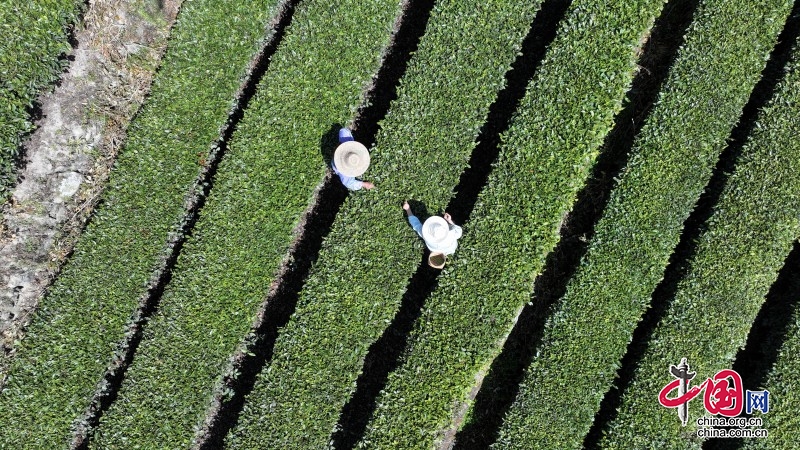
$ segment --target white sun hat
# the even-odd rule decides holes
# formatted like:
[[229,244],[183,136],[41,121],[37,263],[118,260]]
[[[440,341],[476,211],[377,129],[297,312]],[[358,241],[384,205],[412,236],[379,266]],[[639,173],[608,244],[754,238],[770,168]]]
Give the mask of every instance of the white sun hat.
[[348,141],[339,145],[335,150],[333,161],[336,168],[341,174],[351,177],[356,177],[361,175],[368,169],[370,162],[370,156],[366,147],[362,144],[356,141]]
[[452,239],[449,232],[449,226],[445,219],[439,216],[432,216],[425,220],[422,229],[422,236],[428,245],[438,246],[442,245]]

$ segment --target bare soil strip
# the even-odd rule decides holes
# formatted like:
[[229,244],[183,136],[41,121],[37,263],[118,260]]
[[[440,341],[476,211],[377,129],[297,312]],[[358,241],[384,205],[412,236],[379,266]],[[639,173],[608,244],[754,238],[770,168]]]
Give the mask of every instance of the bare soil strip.
[[15,341],[21,339],[26,326],[42,295],[55,277],[89,218],[106,182],[109,171],[125,139],[125,130],[147,95],[182,0],[97,0],[91,2],[80,27],[73,36],[76,46],[68,58],[71,63],[54,90],[39,97],[41,119],[36,122],[37,128],[23,145],[24,159],[18,173],[20,181],[3,207],[0,230],[0,367],[2,373],[4,359],[13,355]]

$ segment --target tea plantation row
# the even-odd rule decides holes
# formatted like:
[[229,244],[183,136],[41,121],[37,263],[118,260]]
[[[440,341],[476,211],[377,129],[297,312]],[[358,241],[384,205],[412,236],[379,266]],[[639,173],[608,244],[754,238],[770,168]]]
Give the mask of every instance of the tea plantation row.
[[[796,406],[800,400],[797,380],[800,379],[800,322],[800,302],[795,302],[787,328],[788,332],[779,350],[777,360],[768,375],[766,382],[757,388],[769,390],[769,413],[761,415],[755,411],[754,416],[763,418],[763,426],[769,433],[769,437],[765,439],[751,439],[745,442],[742,448],[746,450],[780,450],[792,448],[796,445],[796,437],[800,429],[800,421],[796,412]],[[794,280],[792,284],[793,291],[791,295],[796,299],[800,288],[800,281]],[[793,110],[795,115],[798,108],[798,97],[795,92],[792,97]]]
[[639,47],[663,5],[662,0],[622,1],[575,1],[571,4],[541,67],[537,70],[507,132],[502,137],[501,151],[474,211],[456,257],[438,279],[438,286],[429,298],[411,336],[401,367],[390,374],[388,381],[377,400],[377,408],[361,445],[370,448],[431,448],[441,436],[442,431],[453,427],[453,405],[462,405],[479,377],[498,353],[522,306],[529,301],[532,284],[559,239],[559,223],[572,206],[584,183],[635,73]]
[[622,356],[679,239],[683,224],[710,178],[712,170],[761,72],[792,5],[790,1],[703,0],[700,4],[655,106],[635,143],[627,165],[611,195],[587,252],[545,328],[540,349],[528,368],[517,399],[507,415],[495,448],[526,448],[580,447],[603,397],[610,387]]
[[[377,72],[392,37],[393,26],[404,5],[394,0],[364,2],[353,0],[306,0],[298,4],[282,41],[271,58],[270,65],[233,136],[214,180],[214,186],[198,221],[177,262],[158,309],[145,329],[144,335],[115,402],[103,417],[91,448],[122,448],[134,442],[145,448],[184,448],[203,438],[203,425],[208,412],[213,410],[213,397],[222,395],[220,381],[229,368],[231,359],[249,332],[279,270],[293,241],[298,238],[297,227],[306,210],[315,204],[315,191],[323,180],[327,169],[322,156],[321,139],[335,123],[347,123],[363,101],[365,90]],[[301,430],[301,424],[292,424],[293,430]]]
[[[800,38],[795,44],[793,58],[770,106],[759,119],[757,135],[752,140],[752,155],[747,163],[753,168],[750,182],[757,187],[746,197],[757,205],[765,205],[760,198],[758,187],[771,194],[770,198],[776,205],[774,209],[761,213],[767,216],[763,220],[770,228],[774,222],[781,225],[781,231],[788,237],[793,230],[796,239],[800,234],[797,229],[800,196],[797,191],[800,184],[798,179],[800,156],[797,137],[800,133],[800,123],[796,119],[800,110]],[[764,426],[770,433],[769,439],[746,442],[745,449],[783,449],[792,447],[800,430],[800,422],[794,406],[799,404],[797,382],[800,377],[800,361],[797,357],[800,352],[800,305],[795,304],[792,316],[788,323],[788,334],[779,350],[779,355],[762,388],[770,392],[770,412],[763,415]],[[800,280],[794,280],[788,294],[796,298],[800,292]],[[773,241],[780,251],[786,238]],[[759,175],[769,175],[763,182],[757,182]],[[779,173],[771,174],[775,166],[779,167]],[[786,181],[778,180],[778,176],[786,177]],[[739,194],[734,187],[728,190]],[[781,217],[782,212],[792,217]],[[759,157],[765,158],[764,162],[758,161]],[[774,163],[767,167],[763,165],[770,162]],[[774,189],[770,183],[778,183]]]
[[[796,138],[800,133],[800,123],[793,118],[800,110],[799,54],[795,54],[792,70],[778,88],[772,102],[757,119],[757,124],[704,229],[698,240],[696,254],[689,260],[687,273],[679,283],[665,315],[656,328],[638,365],[631,385],[625,392],[616,418],[609,428],[603,447],[612,448],[641,445],[657,440],[676,448],[687,448],[675,409],[652,407],[652,397],[671,380],[666,371],[667,364],[678,364],[682,358],[687,358],[696,376],[691,384],[698,385],[721,369],[730,367],[738,349],[745,345],[750,328],[769,290],[800,232],[800,143]],[[787,429],[772,429],[771,442],[781,435],[787,449],[794,435]],[[775,413],[786,411],[789,404],[779,394],[780,404],[773,403]],[[699,401],[691,404],[693,417],[701,414]],[[684,432],[696,428],[689,424]]]
[[[800,183],[797,179],[800,150],[797,139],[800,123],[795,119],[800,109],[800,42],[795,42],[793,60],[788,65],[785,78],[778,89],[769,108],[759,117],[757,137],[752,139],[752,154],[749,164],[755,167],[762,165],[758,160],[759,155],[770,161],[780,162],[780,173],[795,184],[786,189],[785,182],[771,175],[765,181],[754,183],[767,192],[776,193],[774,210],[769,211],[769,217],[776,218],[775,222],[783,225],[782,230],[788,232],[794,231],[794,237],[798,237],[797,225],[798,197],[797,189]],[[800,377],[800,335],[800,303],[795,303],[787,325],[788,333],[778,352],[778,357],[764,384],[757,388],[769,390],[770,396],[770,413],[762,415],[764,426],[770,433],[769,439],[758,439],[748,440],[743,447],[748,450],[761,449],[780,449],[791,448],[795,443],[800,424],[795,405],[800,401],[798,397],[797,382]],[[800,293],[800,280],[795,279],[789,285],[788,294],[796,299]],[[787,220],[779,215],[784,211],[788,214],[796,213]],[[761,169],[765,174],[774,169],[770,167]],[[752,201],[757,194],[753,193],[747,197]],[[773,227],[771,222],[761,230]],[[774,188],[769,185],[776,182],[779,187]],[[775,240],[775,245],[780,247],[780,240]],[[789,202],[789,207],[783,206],[785,201]],[[734,188],[727,191],[738,193]],[[761,344],[766,345],[773,343],[768,341]],[[757,180],[746,180],[751,184]],[[784,192],[777,192],[783,186]]]
[[541,2],[442,0],[435,4],[419,47],[411,59],[395,100],[381,126],[368,175],[376,181],[375,191],[350,195],[342,206],[297,302],[296,312],[278,337],[272,359],[262,371],[246,401],[239,423],[226,441],[231,448],[321,448],[327,444],[342,409],[352,393],[370,346],[378,340],[400,307],[408,281],[423,259],[422,242],[406,221],[400,206],[404,199],[416,200],[432,214],[443,210],[472,151],[491,104],[504,84],[504,75],[515,58]]
[[225,124],[243,80],[277,6],[273,0],[241,3],[198,0],[184,4],[148,101],[129,128],[127,145],[118,159],[101,204],[60,275],[44,299],[10,367],[8,380],[0,398],[0,449],[47,448],[70,442],[73,422],[86,411],[108,366],[119,359],[129,322],[136,311],[154,272],[167,252],[168,235],[175,232],[185,213],[184,200],[195,184],[202,161]]
[[[211,193],[174,267],[118,392],[90,439],[89,448],[196,448],[205,438],[219,402],[228,395],[221,383],[254,336],[251,330],[290,256],[326,175],[327,133],[354,120],[393,40],[401,13],[416,2],[304,0],[290,7],[287,1],[225,2],[185,1],[148,101],[136,118],[100,206],[18,348],[0,402],[0,449],[67,447],[93,398],[109,388],[101,378],[121,359],[155,283],[204,182],[207,168],[257,54],[282,14],[292,13],[291,21],[220,162]],[[531,24],[551,2],[440,0],[435,3],[427,26],[378,133],[368,177],[378,188],[348,195],[299,295],[294,315],[283,328],[225,444],[228,448],[323,448],[329,445],[369,353],[387,351],[375,345],[415,286],[411,276],[423,263],[423,244],[405,220],[399,204],[410,198],[422,217],[443,212],[476,146],[481,127]],[[637,68],[638,54],[665,0],[573,0],[501,141],[499,153],[456,254],[441,273],[415,324],[398,369],[390,373],[359,446],[371,448],[431,448],[455,430],[482,376],[499,352],[559,236],[560,223],[584,185]],[[702,191],[792,6],[789,0],[702,0],[658,101],[640,135],[577,272],[544,329],[544,336],[494,448],[579,448],[682,231],[683,223]],[[798,57],[764,113],[703,232],[665,318],[658,327],[615,421],[604,431],[603,448],[648,447],[655,439],[681,449],[700,442],[686,439],[673,410],[659,407],[650,394],[666,383],[667,365],[687,356],[700,377],[730,364],[800,226],[797,134]],[[790,402],[798,336],[790,334],[769,386]],[[771,416],[782,430],[797,427],[789,407]],[[705,330],[689,336],[681,326]],[[718,322],[708,324],[709,309]]]

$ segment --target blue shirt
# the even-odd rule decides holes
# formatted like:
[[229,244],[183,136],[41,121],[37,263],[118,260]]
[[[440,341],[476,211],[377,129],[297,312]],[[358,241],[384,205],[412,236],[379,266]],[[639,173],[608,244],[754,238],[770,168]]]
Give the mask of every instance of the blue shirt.
[[348,189],[353,191],[360,190],[363,186],[363,181],[358,180],[354,177],[347,176],[339,172],[335,165],[333,162],[331,164],[333,172],[338,175],[343,185]]

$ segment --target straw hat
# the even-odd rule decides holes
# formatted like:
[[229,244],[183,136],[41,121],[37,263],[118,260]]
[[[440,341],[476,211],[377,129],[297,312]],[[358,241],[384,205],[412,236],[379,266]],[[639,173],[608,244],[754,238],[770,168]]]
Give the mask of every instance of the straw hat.
[[432,216],[425,220],[422,229],[423,238],[428,244],[435,245],[444,244],[450,236],[449,233],[449,226],[445,219],[439,216]]
[[370,162],[370,156],[366,147],[362,144],[356,141],[350,141],[340,144],[335,151],[333,161],[336,168],[341,174],[351,177],[356,177],[361,175],[368,169]]
[[432,252],[429,256],[428,261],[429,265],[434,268],[438,269],[442,269],[444,267],[446,260],[446,255],[441,252]]

